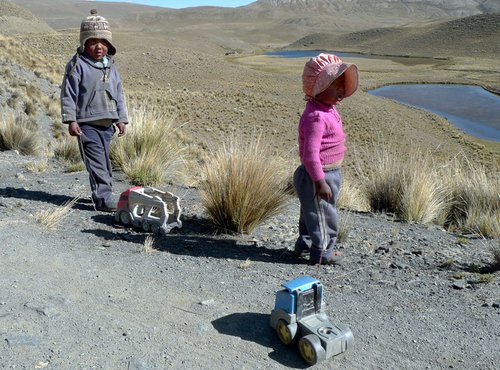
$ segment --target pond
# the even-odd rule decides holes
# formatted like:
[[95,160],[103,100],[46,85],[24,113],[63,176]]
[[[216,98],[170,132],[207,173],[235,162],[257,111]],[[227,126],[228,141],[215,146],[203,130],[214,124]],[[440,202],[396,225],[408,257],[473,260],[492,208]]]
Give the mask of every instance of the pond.
[[478,86],[449,84],[402,84],[398,85],[391,85],[370,91],[369,93],[378,96],[382,96],[412,106],[424,109],[448,119],[453,125],[468,134],[475,137],[496,142],[500,141],[500,96],[493,94]]
[[265,53],[265,55],[272,56],[282,57],[287,58],[310,58],[316,56],[320,53],[332,53],[336,55],[341,58],[367,58],[371,56],[367,54],[338,52],[315,50],[283,50],[281,51],[273,51]]
[[320,53],[331,53],[336,55],[341,58],[356,58],[379,59],[391,60],[391,61],[407,65],[428,64],[440,64],[444,62],[443,60],[431,58],[417,57],[389,56],[385,56],[369,54],[365,54],[350,52],[342,52],[323,50],[280,50],[267,52],[264,54],[268,56],[288,58],[310,58],[316,56]]

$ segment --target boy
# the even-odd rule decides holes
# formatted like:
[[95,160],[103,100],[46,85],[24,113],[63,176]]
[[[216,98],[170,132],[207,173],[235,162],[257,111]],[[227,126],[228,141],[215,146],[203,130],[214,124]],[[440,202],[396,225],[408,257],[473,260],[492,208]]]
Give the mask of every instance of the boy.
[[125,135],[128,116],[123,93],[121,79],[111,57],[117,52],[112,43],[112,36],[108,20],[98,15],[94,8],[88,17],[81,22],[80,35],[80,44],[76,53],[66,66],[64,78],[61,90],[61,107],[63,123],[68,124],[69,135],[78,137],[80,152],[89,174],[92,199],[96,210],[107,212],[113,212],[117,209],[112,197],[112,169],[109,153],[111,140],[116,129],[119,137]]

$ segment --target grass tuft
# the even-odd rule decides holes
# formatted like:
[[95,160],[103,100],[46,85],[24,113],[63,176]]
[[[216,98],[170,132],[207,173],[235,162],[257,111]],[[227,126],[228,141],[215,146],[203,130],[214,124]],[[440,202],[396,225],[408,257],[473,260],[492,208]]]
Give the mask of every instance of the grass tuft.
[[448,196],[448,206],[444,211],[443,219],[445,226],[452,230],[456,228],[485,237],[496,238],[500,238],[500,180],[497,173],[492,175],[481,165],[473,164],[465,158],[456,158],[450,165],[442,170],[441,177],[444,181]]
[[439,217],[446,205],[443,188],[433,169],[434,165],[429,154],[423,154],[416,150],[412,150],[409,155],[403,158],[382,148],[374,157],[374,170],[368,179],[366,187],[366,195],[372,211],[381,212],[393,212],[407,222],[430,223]]
[[5,115],[0,122],[0,150],[16,150],[25,155],[37,155],[40,150],[40,143],[38,136],[37,127],[30,121],[21,117],[15,117],[11,115]]
[[155,252],[156,251],[154,238],[150,235],[147,235],[145,239],[143,244],[139,246],[138,245],[137,251],[138,253],[151,254]]
[[273,155],[270,149],[272,145],[263,141],[261,135],[249,143],[244,143],[242,139],[233,138],[212,153],[209,159],[202,166],[201,171],[204,177],[200,184],[202,203],[208,213],[209,217],[214,224],[222,229],[242,233],[251,233],[259,224],[280,212],[283,208],[288,197],[286,192],[289,174],[286,170],[283,159]]
[[60,220],[66,216],[71,212],[73,207],[79,198],[79,195],[71,200],[66,202],[61,206],[53,210],[41,210],[35,214],[35,220],[41,225],[47,229],[51,230],[55,229]]
[[111,159],[114,165],[123,171],[134,185],[147,186],[156,186],[166,183],[184,175],[182,171],[184,167],[182,139],[179,131],[173,127],[174,119],[163,116],[160,112],[149,106],[141,105],[131,109],[129,117],[131,123],[127,128],[127,133],[124,137],[113,139],[111,147]]
[[76,164],[82,162],[77,138],[69,136],[67,134],[62,136],[56,143],[54,149],[54,156],[58,159],[69,164]]
[[47,159],[45,157],[44,159],[36,161],[28,162],[25,166],[26,169],[31,172],[36,173],[40,173],[44,172],[49,168],[49,164]]

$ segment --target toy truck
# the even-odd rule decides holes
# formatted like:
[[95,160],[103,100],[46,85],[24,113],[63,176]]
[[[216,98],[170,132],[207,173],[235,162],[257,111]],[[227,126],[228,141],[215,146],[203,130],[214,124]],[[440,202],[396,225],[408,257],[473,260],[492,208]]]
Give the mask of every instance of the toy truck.
[[291,346],[298,342],[298,346],[301,357],[309,364],[313,365],[328,358],[345,352],[354,343],[353,334],[347,326],[341,325],[335,325],[330,322],[325,312],[324,292],[323,285],[317,280],[309,276],[304,276],[289,281],[283,284],[284,289],[276,292],[275,306],[271,313],[270,326],[275,329],[280,340],[286,345]]
[[135,227],[142,228],[144,231],[162,234],[167,234],[174,228],[182,228],[182,223],[180,219],[181,209],[179,203],[179,198],[170,192],[165,192],[152,187],[133,187],[121,193],[118,203],[115,215],[115,221],[120,223],[126,226],[131,225]]

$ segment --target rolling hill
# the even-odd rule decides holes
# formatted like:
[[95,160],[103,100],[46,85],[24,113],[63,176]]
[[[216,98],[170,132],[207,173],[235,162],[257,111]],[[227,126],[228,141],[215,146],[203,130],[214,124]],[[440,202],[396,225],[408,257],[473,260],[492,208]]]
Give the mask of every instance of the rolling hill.
[[0,34],[7,36],[31,33],[53,33],[54,31],[48,24],[38,18],[31,12],[27,9],[8,1],[0,0]]
[[312,34],[298,40],[287,47],[288,49],[306,48],[350,51],[355,50],[371,54],[388,55],[423,56],[437,57],[444,56],[478,56],[496,58],[500,53],[500,13],[493,14],[483,14],[448,20],[441,20],[415,26],[380,28],[355,32],[349,34],[339,35],[332,33],[322,33]]
[[100,13],[108,17],[115,28],[160,31],[191,34],[201,33],[227,39],[238,39],[252,44],[289,43],[307,35],[320,32],[343,34],[375,28],[395,27],[411,23],[428,21],[450,17],[463,17],[500,11],[500,0],[420,0],[410,1],[370,0],[258,0],[246,6],[235,8],[211,7],[199,7],[180,9],[159,8],[127,3],[113,3],[70,0],[47,0],[40,2],[25,0],[12,0],[12,2],[27,9],[57,30],[68,28],[75,28],[91,7],[98,7]]

